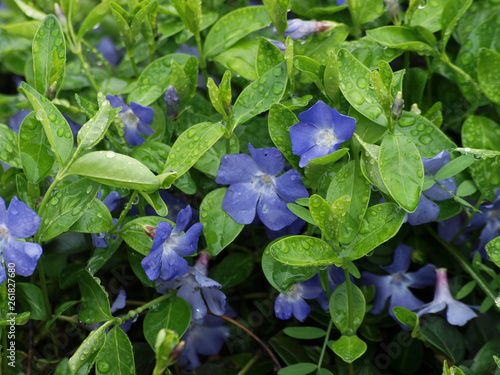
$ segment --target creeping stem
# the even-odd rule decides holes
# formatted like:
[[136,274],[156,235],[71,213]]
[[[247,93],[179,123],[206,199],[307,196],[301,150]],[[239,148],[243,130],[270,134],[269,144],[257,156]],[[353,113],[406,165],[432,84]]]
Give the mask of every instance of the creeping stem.
[[114,225],[110,230],[108,233],[112,234],[119,226],[129,211],[134,201],[138,195],[138,191],[134,190],[126,206],[122,212],[121,212],[119,217],[115,224]]

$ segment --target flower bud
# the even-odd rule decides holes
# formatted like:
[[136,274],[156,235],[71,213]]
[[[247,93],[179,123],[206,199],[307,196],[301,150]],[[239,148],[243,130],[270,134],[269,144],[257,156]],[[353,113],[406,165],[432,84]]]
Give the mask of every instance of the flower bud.
[[[285,39],[289,36],[294,40],[306,38],[313,34],[318,34],[330,30],[338,25],[337,23],[329,21],[306,21],[299,19],[288,20],[288,27],[284,34]],[[276,29],[274,33],[277,33]]]
[[411,107],[411,112],[416,114],[419,115],[421,114],[421,110],[418,108],[418,104],[417,103],[413,103]]
[[166,91],[165,94],[165,99],[167,106],[167,116],[172,119],[174,119],[178,116],[179,112],[179,98],[175,89],[171,84]]
[[400,117],[401,118],[404,106],[404,101],[402,97],[402,93],[403,92],[399,91],[396,96],[394,100],[393,105],[391,109],[391,114],[394,121],[399,121]]
[[399,25],[401,24],[400,17],[400,9],[399,4],[397,0],[384,0],[385,3],[389,14],[392,20],[395,25]]
[[46,96],[49,100],[53,100],[55,97],[57,93],[57,80],[50,85],[46,91]]
[[151,226],[146,226],[145,229],[145,234],[154,239],[156,235],[156,228]]

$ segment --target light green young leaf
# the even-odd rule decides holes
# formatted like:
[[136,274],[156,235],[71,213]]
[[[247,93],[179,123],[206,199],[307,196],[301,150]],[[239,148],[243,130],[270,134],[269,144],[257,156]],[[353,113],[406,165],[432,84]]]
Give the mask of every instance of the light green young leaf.
[[69,360],[69,364],[71,371],[76,372],[78,371],[87,374],[93,366],[100,351],[104,345],[106,340],[106,331],[110,324],[105,324],[92,331],[82,343],[73,355]]
[[79,320],[85,323],[99,323],[108,320],[112,318],[108,296],[104,289],[101,285],[100,280],[91,275],[89,271],[83,268],[78,275],[78,282],[82,298],[82,304],[78,316]]
[[131,342],[127,335],[119,326],[114,326],[106,336],[106,340],[104,345],[98,355],[96,362],[96,375],[107,374],[110,369],[117,372],[122,375],[135,375],[135,367],[134,354]]
[[302,267],[317,266],[325,266],[334,264],[338,266],[342,265],[343,261],[331,247],[324,241],[316,237],[302,236],[290,236],[278,240],[269,248],[272,256],[279,261],[287,265]]
[[492,50],[485,48],[481,48],[479,53],[477,69],[478,75],[478,80],[482,91],[490,100],[497,104],[500,104],[500,54]]

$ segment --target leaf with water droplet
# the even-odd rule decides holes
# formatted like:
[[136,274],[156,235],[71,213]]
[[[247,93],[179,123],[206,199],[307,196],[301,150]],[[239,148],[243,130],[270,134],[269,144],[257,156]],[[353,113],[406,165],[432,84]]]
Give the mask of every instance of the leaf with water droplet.
[[446,50],[446,46],[448,41],[451,36],[453,30],[457,24],[458,21],[472,4],[474,0],[455,0],[453,1],[447,1],[444,7],[441,17],[441,50],[444,51]]
[[127,335],[119,326],[115,326],[110,330],[106,336],[106,342],[97,356],[96,365],[96,375],[106,374],[110,372],[122,375],[135,375],[135,367],[134,354],[131,342]]
[[330,345],[330,347],[334,352],[337,355],[345,362],[349,363],[353,362],[360,357],[366,352],[367,348],[367,344],[355,335],[351,336],[346,336],[344,335]]
[[173,227],[176,224],[169,220],[161,217],[153,216],[145,216],[130,221],[123,225],[120,235],[129,246],[140,254],[144,256],[148,255],[153,244],[153,239],[146,234],[147,227],[151,227],[156,228],[156,227],[160,221],[169,222]]
[[496,104],[500,104],[500,54],[492,50],[485,48],[481,48],[479,52],[477,69],[478,75],[478,79],[481,89],[488,98]]
[[145,193],[147,192],[140,191],[139,193],[144,197],[147,202],[148,203],[152,206],[157,214],[157,215],[162,216],[167,216],[168,212],[168,210],[167,206],[163,200],[159,193],[159,191]]
[[[360,289],[354,284],[351,285],[352,291],[352,310],[348,311],[345,306],[348,306],[348,292],[346,283],[345,282],[335,288],[329,300],[329,308],[330,314],[335,325],[342,334],[346,334],[351,328],[354,331],[350,333],[353,333],[358,329],[362,322],[365,314],[366,304],[364,296]],[[353,320],[353,324],[350,328],[349,321],[349,315],[351,315]]]
[[368,30],[367,35],[369,38],[382,45],[390,48],[394,48],[416,52],[421,55],[435,55],[436,53],[434,46],[430,45],[428,40],[421,35],[420,35],[418,31],[410,27],[404,26],[385,26],[376,29]]
[[72,371],[76,373],[79,370],[84,367],[89,370],[91,369],[100,351],[104,345],[106,341],[106,331],[110,324],[105,324],[91,332],[78,348],[71,358],[69,360],[69,365]]
[[283,52],[266,38],[262,38],[260,41],[257,54],[255,59],[256,71],[259,77],[261,76],[274,67],[284,61],[284,57]]
[[[71,231],[85,233],[95,233],[106,232],[112,227],[113,223],[112,217],[108,209],[104,203],[95,197],[91,204],[83,214],[69,229]],[[90,190],[88,194],[92,194],[93,191],[92,186],[89,186]]]
[[296,68],[307,75],[316,85],[324,93],[324,87],[322,79],[325,74],[325,67],[316,61],[306,56],[295,56],[293,61]]
[[78,316],[79,320],[85,323],[99,323],[108,320],[112,318],[108,296],[101,284],[99,280],[92,276],[87,269],[82,269],[78,275],[78,282],[82,298],[82,305],[79,311]]
[[0,124],[0,160],[5,163],[13,167],[17,168],[21,168],[21,161],[18,149],[18,135],[8,127],[6,125]]

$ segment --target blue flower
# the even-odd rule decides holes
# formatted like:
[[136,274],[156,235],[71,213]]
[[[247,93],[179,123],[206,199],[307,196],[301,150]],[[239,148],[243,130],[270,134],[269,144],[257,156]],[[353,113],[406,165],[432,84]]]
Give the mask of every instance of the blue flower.
[[485,248],[486,244],[500,235],[500,187],[496,192],[495,200],[491,203],[486,205],[482,205],[478,208],[480,212],[476,212],[468,226],[467,231],[471,231],[484,225],[479,237],[479,243],[475,250],[480,252],[483,258],[487,260]]
[[374,314],[380,314],[383,310],[387,299],[390,298],[389,309],[389,314],[394,318],[393,307],[398,306],[413,310],[424,304],[424,303],[414,296],[408,288],[422,288],[433,284],[435,280],[434,265],[428,264],[415,272],[406,272],[409,268],[412,249],[406,245],[400,244],[395,250],[393,263],[386,267],[381,266],[379,267],[391,274],[384,277],[367,272],[362,272],[362,278],[365,285],[374,285],[376,289],[376,293],[373,307],[371,311]]
[[307,197],[308,193],[300,178],[300,174],[294,170],[289,170],[280,176],[276,177],[285,167],[285,160],[278,148],[269,148],[255,149],[250,143],[248,146],[251,156],[244,154],[228,154],[223,157],[216,178],[216,183],[230,185],[222,203],[222,208],[239,224],[250,224],[254,220],[256,213],[265,226],[274,231],[280,230],[295,221],[297,217],[287,208],[287,202],[293,202],[297,199]]
[[336,0],[338,6],[340,6],[344,5],[347,1],[348,0]]
[[447,320],[450,324],[462,326],[466,324],[467,321],[477,316],[477,314],[467,305],[454,299],[451,294],[448,283],[447,276],[447,270],[444,268],[435,269],[437,274],[436,287],[433,301],[423,306],[416,311],[418,316],[421,316],[425,314],[436,313],[441,311],[447,308],[446,315]]
[[355,130],[356,120],[352,117],[341,115],[336,108],[332,109],[322,101],[319,101],[309,109],[303,112],[298,115],[300,122],[290,127],[289,129],[292,145],[292,153],[300,156],[299,167],[305,167],[310,160],[330,154],[338,150],[341,143],[351,138]]
[[96,47],[96,50],[102,53],[102,56],[108,61],[110,66],[117,66],[120,61],[120,57],[117,52],[116,47],[112,39],[108,36],[104,36],[101,40]]
[[175,119],[179,114],[179,98],[174,86],[170,85],[166,91],[164,97],[167,107],[167,116],[172,119]]
[[230,328],[224,325],[226,321],[215,316],[208,315],[201,319],[192,321],[188,329],[181,339],[186,343],[179,360],[179,363],[188,369],[193,370],[201,364],[198,354],[209,356],[218,354],[224,343],[230,336]]
[[[407,215],[408,221],[410,225],[418,225],[435,221],[438,217],[440,212],[439,206],[433,201],[440,201],[450,199],[453,197],[450,192],[454,194],[457,188],[454,178],[448,178],[446,179],[437,181],[449,191],[448,192],[438,185],[435,182],[432,187],[424,191],[421,196],[416,211]],[[441,151],[433,159],[421,158],[426,171],[425,175],[429,177],[434,175],[445,165],[450,161],[450,154],[446,151]]]
[[277,318],[283,320],[291,319],[292,314],[299,321],[303,322],[309,314],[311,310],[310,306],[305,301],[305,299],[314,299],[319,297],[324,292],[321,286],[318,273],[312,278],[301,283],[292,285],[286,294],[280,293],[278,297],[276,298],[274,306],[274,311]]
[[[40,224],[40,218],[28,205],[21,201],[17,197],[13,197],[7,212],[5,202],[0,196],[0,255],[3,254],[3,262],[10,268],[14,264],[15,273],[22,276],[28,276],[32,275],[37,266],[37,262],[42,254],[42,248],[38,243],[17,241],[33,236],[37,232]],[[4,282],[6,278],[5,266],[0,266],[0,285]]]
[[152,124],[154,111],[151,107],[142,106],[132,101],[129,108],[118,96],[108,95],[106,97],[109,101],[112,107],[115,108],[122,107],[119,114],[124,124],[124,131],[125,129],[124,137],[127,143],[128,143],[132,146],[136,146],[146,142],[140,134],[147,136],[152,135],[155,131],[147,124]]
[[[121,195],[115,191],[111,191],[106,197],[103,202],[106,206],[110,212],[112,212],[119,208],[121,201]],[[108,240],[104,237],[106,237],[106,232],[99,233],[92,233],[91,238],[92,236],[93,246],[96,248],[106,248],[108,245]],[[101,190],[98,191],[97,198],[100,199],[101,197]],[[118,219],[113,218],[113,226]]]
[[169,222],[159,222],[156,229],[156,233],[150,253],[142,260],[141,264],[148,278],[153,281],[160,277],[164,280],[173,280],[179,278],[188,272],[188,262],[181,256],[186,256],[193,255],[197,250],[199,237],[202,231],[203,226],[200,222],[195,224],[183,235],[181,235],[191,219],[192,214],[191,207],[189,206],[179,212],[175,229]]
[[[287,29],[284,33],[285,40],[289,36],[294,40],[296,40],[309,37],[310,35],[319,33],[327,31],[331,29],[334,24],[328,21],[306,21],[299,19],[292,19],[288,21],[288,25]],[[277,33],[276,28],[273,32]]]
[[157,291],[164,294],[170,289],[178,289],[177,296],[186,300],[191,307],[193,319],[200,319],[206,316],[208,309],[215,315],[221,315],[225,313],[226,298],[225,294],[219,290],[221,286],[219,283],[207,277],[207,272],[208,254],[202,254],[194,267],[189,267],[187,273],[179,279],[168,281],[157,280],[156,285]]

